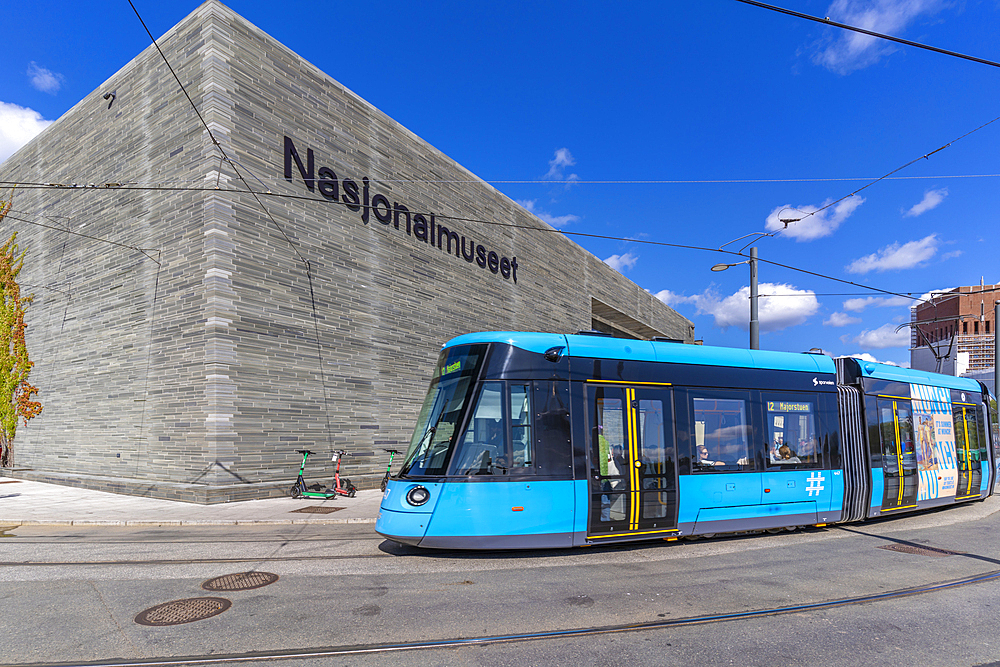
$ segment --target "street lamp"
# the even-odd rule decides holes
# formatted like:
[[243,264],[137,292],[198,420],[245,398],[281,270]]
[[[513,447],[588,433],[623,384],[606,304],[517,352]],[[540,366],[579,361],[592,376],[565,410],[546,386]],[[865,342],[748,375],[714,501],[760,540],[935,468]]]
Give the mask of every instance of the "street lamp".
[[749,247],[750,259],[748,260],[731,264],[717,264],[711,267],[711,271],[723,271],[733,266],[744,264],[750,264],[750,349],[759,349],[758,287],[757,264],[757,247]]

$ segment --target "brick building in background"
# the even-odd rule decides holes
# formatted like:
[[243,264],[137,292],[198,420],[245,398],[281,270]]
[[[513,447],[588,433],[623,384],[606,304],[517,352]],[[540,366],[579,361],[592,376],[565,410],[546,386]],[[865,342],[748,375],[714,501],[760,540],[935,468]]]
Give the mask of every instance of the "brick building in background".
[[963,286],[935,295],[930,301],[922,302],[911,308],[911,367],[922,370],[937,371],[955,375],[982,374],[993,369],[996,327],[994,303],[1000,296],[1000,285],[981,284],[977,286]]
[[21,183],[8,224],[28,254],[20,281],[37,297],[29,312],[28,342],[44,412],[16,435],[16,476],[149,496],[213,502],[281,494],[291,486],[303,447],[319,452],[309,478],[330,477],[330,450],[345,447],[350,477],[363,488],[374,485],[387,460],[383,447],[406,448],[441,345],[455,335],[480,330],[567,332],[593,328],[639,338],[665,337],[693,343],[693,324],[220,3],[208,0],[157,41],[213,135],[237,166],[228,164],[153,45],[1,165],[0,181]]

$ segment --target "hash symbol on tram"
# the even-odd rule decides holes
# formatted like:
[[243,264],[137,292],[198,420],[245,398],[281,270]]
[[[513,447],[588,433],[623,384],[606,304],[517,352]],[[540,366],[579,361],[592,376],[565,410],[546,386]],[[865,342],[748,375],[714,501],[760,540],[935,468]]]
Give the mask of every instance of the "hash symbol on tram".
[[822,483],[826,478],[819,473],[815,471],[807,478],[807,490],[808,496],[819,495],[825,488]]

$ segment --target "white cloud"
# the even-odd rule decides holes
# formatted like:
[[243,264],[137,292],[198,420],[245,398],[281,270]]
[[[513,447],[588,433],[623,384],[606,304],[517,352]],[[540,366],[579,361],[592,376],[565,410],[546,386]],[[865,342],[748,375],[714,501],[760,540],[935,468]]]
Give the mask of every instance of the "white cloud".
[[879,363],[882,363],[890,365],[897,366],[898,364],[888,361],[881,361],[868,353],[858,353],[845,355],[842,356],[855,358],[864,361]]
[[55,73],[45,68],[38,66],[35,62],[31,62],[27,72],[31,84],[36,90],[55,95],[59,90],[65,78],[61,74]]
[[870,297],[849,299],[843,302],[842,309],[853,312],[861,312],[869,306],[884,307],[909,307],[915,303],[915,300],[905,297],[897,296],[891,297]]
[[847,326],[849,325],[858,323],[862,321],[860,318],[853,317],[845,313],[835,312],[828,319],[823,322],[824,326],[839,327]]
[[849,273],[867,273],[874,270],[881,272],[889,270],[899,270],[913,268],[930,259],[936,254],[939,242],[936,234],[932,234],[918,241],[912,241],[902,245],[895,243],[885,247],[872,254],[854,261],[845,268]]
[[0,102],[0,162],[2,162],[33,138],[54,121],[44,120],[38,112],[12,104]]
[[[944,0],[835,0],[826,11],[824,15],[837,22],[899,37],[911,23],[923,15],[933,14],[946,6]],[[844,75],[876,63],[883,56],[899,48],[886,40],[852,31],[843,30],[837,32],[824,49],[813,56],[814,62],[836,73]]]
[[[864,202],[864,198],[853,196],[829,208],[820,209],[830,205],[831,199],[818,206],[806,205],[794,207],[787,205],[777,207],[766,218],[766,229],[770,231],[780,231],[780,235],[802,241],[809,241],[830,235]],[[798,221],[786,224],[780,221],[779,217],[790,218],[802,218]],[[783,216],[779,214],[787,209],[792,210]]]
[[855,312],[861,312],[869,305],[878,300],[874,297],[868,297],[866,298],[857,298],[849,299],[843,302],[842,306],[846,311]]
[[852,341],[864,348],[875,349],[881,349],[897,347],[901,347],[908,348],[910,344],[910,332],[908,327],[904,327],[897,331],[897,325],[890,324],[886,324],[874,330],[865,330]]
[[934,298],[939,297],[953,290],[955,288],[940,288],[942,289],[932,290],[925,293],[913,301],[910,305],[911,309],[921,304],[929,302]]
[[[803,323],[819,310],[819,303],[812,291],[796,289],[788,284],[761,283],[758,293],[768,295],[759,297],[758,306],[759,327],[761,332],[776,331]],[[699,314],[711,314],[714,318],[714,325],[724,329],[734,325],[748,331],[750,310],[749,287],[744,287],[734,294],[723,297],[710,288],[700,294],[689,296],[677,295],[665,289],[654,296],[668,305],[690,303],[695,305]]]
[[653,295],[653,296],[665,304],[672,307],[679,304],[688,303],[694,303],[698,296],[690,297],[678,294],[668,290],[663,290]]
[[552,226],[557,228],[580,220],[579,216],[573,215],[556,216],[535,207],[537,200],[518,200],[515,202],[526,210]]
[[928,190],[924,195],[923,199],[904,213],[904,217],[915,217],[935,208],[941,203],[948,194],[947,188]]
[[575,160],[570,152],[567,148],[556,149],[553,159],[549,161],[549,170],[542,178],[553,180],[575,180],[579,177],[575,174],[571,174],[567,177],[564,177],[564,169],[576,164]]
[[630,253],[626,253],[622,255],[615,254],[603,260],[608,265],[620,273],[624,273],[624,270],[633,268],[639,257]]

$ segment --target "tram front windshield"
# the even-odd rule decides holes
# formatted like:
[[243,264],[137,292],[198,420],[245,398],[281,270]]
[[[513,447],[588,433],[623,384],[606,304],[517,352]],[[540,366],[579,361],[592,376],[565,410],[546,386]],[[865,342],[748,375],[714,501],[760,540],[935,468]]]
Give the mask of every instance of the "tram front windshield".
[[445,475],[450,451],[465,407],[475,387],[475,383],[488,350],[488,345],[473,345],[465,347],[452,348],[442,352],[428,392],[418,417],[418,421],[399,475]]

